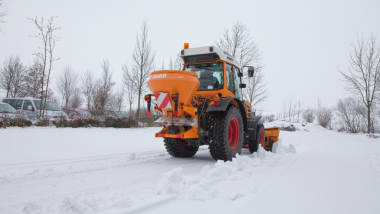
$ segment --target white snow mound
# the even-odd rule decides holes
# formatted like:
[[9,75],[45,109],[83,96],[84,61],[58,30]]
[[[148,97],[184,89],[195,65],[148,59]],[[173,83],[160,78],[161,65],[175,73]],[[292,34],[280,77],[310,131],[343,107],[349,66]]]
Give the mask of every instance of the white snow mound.
[[[296,151],[295,147],[292,145],[284,145],[278,144],[277,153],[268,152],[260,147],[259,151],[250,155],[238,155],[230,162],[218,161],[213,165],[207,165],[203,167],[198,175],[192,176],[186,176],[183,172],[183,168],[177,168],[167,172],[159,182],[157,193],[161,195],[170,195],[182,199],[187,199],[200,201],[204,201],[216,199],[220,199],[235,200],[248,195],[255,193],[257,190],[258,185],[255,181],[255,175],[261,171],[265,167],[275,167],[281,165],[283,160],[290,160]],[[251,184],[249,185],[241,185],[243,184]]]

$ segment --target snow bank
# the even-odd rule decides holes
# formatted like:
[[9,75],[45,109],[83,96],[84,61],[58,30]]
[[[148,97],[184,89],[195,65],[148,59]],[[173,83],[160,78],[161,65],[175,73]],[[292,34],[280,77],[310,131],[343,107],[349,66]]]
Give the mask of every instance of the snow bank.
[[290,156],[296,152],[294,145],[284,145],[278,144],[277,153],[268,152],[261,148],[257,152],[250,155],[246,155],[238,156],[229,162],[218,161],[213,165],[208,165],[203,167],[198,175],[194,176],[186,176],[181,167],[173,169],[165,174],[159,182],[157,193],[160,195],[171,195],[181,199],[187,199],[200,201],[204,201],[214,199],[220,199],[235,200],[252,194],[256,192],[256,187],[255,182],[257,174],[260,173],[261,169],[268,167],[276,167],[284,163],[280,160],[285,159],[290,160],[293,158]]
[[306,123],[299,123],[289,122],[281,120],[277,120],[279,121],[276,121],[264,123],[265,128],[274,127],[280,127],[282,131],[286,131],[289,130],[294,129],[294,131],[301,131],[299,130],[305,131],[309,131],[310,126],[312,126],[312,124]]

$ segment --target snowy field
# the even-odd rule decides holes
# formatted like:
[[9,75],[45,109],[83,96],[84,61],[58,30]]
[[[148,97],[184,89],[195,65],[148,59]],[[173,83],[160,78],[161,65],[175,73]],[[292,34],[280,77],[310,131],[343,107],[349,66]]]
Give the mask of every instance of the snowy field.
[[202,147],[195,157],[190,159],[175,159],[167,155],[161,139],[153,137],[158,128],[128,129],[94,128],[90,129],[52,128],[9,128],[0,130],[0,213],[74,213],[192,213],[365,213],[380,213],[380,139],[372,139],[362,135],[345,134],[326,130],[314,125],[308,125],[295,132],[280,132],[281,141],[275,154],[260,150],[252,155],[246,151],[231,162],[215,162],[209,154],[207,147]]

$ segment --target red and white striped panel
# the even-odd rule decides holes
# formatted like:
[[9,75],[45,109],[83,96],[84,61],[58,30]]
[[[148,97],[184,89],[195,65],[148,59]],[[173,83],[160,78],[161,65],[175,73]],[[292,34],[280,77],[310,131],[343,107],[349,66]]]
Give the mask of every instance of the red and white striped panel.
[[156,99],[156,103],[158,106],[158,107],[162,109],[171,108],[171,104],[168,93],[161,92],[154,94],[154,95]]

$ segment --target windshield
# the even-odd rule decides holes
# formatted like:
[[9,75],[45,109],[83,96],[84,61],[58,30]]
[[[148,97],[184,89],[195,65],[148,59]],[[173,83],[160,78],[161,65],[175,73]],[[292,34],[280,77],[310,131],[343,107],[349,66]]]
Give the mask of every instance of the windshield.
[[186,65],[185,68],[186,71],[190,71],[195,72],[198,76],[198,77],[200,84],[198,91],[211,90],[215,90],[223,88],[223,64],[220,62],[216,63],[200,64],[190,65]]
[[[46,101],[45,110],[56,111],[60,111],[60,109],[58,105],[57,104],[50,101]],[[33,100],[34,103],[37,109],[40,110],[40,108],[41,100]]]
[[0,113],[16,113],[16,110],[11,106],[5,103],[0,103]]

